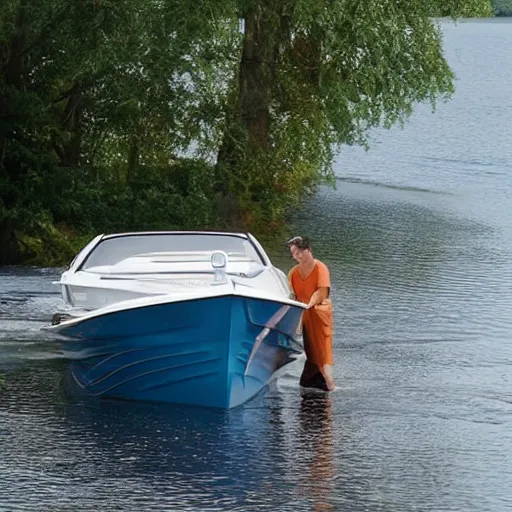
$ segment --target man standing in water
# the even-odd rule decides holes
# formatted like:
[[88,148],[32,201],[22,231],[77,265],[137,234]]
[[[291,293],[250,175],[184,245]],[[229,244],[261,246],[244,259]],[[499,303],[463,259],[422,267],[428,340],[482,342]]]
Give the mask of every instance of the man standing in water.
[[303,314],[303,322],[304,344],[307,359],[300,380],[300,385],[304,387],[313,387],[329,391],[334,390],[335,385],[332,373],[333,359],[332,343],[333,325],[332,303],[329,297],[330,293],[330,274],[326,265],[313,257],[312,248],[308,239],[304,237],[297,236],[287,242],[292,257],[298,263],[289,271],[288,278],[297,300],[307,304],[308,308]]

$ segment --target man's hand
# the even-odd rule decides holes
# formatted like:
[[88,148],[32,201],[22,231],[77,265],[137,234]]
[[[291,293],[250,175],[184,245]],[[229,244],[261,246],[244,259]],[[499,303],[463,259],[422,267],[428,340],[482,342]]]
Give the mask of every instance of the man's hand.
[[326,287],[321,287],[316,290],[311,297],[311,298],[308,304],[308,309],[310,309],[318,304],[322,302],[328,297],[329,293],[329,289]]

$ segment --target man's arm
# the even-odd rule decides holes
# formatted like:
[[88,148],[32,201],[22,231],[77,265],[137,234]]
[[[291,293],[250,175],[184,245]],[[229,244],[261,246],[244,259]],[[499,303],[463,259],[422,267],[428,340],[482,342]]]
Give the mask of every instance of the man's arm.
[[310,308],[320,303],[329,297],[329,288],[327,287],[319,287],[313,294],[308,304],[308,308]]

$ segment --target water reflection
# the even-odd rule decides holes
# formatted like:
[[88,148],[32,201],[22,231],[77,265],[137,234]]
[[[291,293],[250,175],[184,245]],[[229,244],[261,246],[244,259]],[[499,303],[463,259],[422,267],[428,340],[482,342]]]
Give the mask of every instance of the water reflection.
[[[10,373],[0,394],[0,438],[9,445],[0,461],[0,473],[10,493],[4,495],[0,485],[0,502],[7,507],[14,507],[22,495],[24,504],[20,509],[56,510],[72,503],[82,510],[96,510],[96,504],[102,501],[124,510],[143,510],[156,502],[164,510],[273,510],[276,505],[286,511],[294,486],[287,481],[287,442],[280,396],[275,394],[269,401],[264,395],[252,401],[249,407],[225,411],[157,404],[70,398],[61,386],[60,378],[63,372],[60,364],[46,364],[26,366]],[[72,482],[80,487],[79,496]],[[134,501],[134,488],[139,490]],[[16,466],[16,472],[8,471]],[[28,489],[29,482],[35,485]]]
[[307,457],[308,470],[304,477],[304,482],[302,492],[312,500],[312,512],[330,512],[334,510],[334,506],[331,501],[332,495],[335,489],[335,480],[336,474],[333,423],[333,412],[332,395],[326,393],[304,390],[301,394],[301,400],[299,416],[300,424],[300,438],[303,447],[308,446],[308,450],[302,451],[302,456]]

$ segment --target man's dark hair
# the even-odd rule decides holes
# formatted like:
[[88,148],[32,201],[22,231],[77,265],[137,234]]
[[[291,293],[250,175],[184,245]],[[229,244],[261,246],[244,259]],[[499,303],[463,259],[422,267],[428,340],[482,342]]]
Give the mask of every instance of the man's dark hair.
[[307,237],[299,236],[295,236],[286,242],[286,245],[289,249],[294,244],[297,248],[302,250],[311,249],[311,245],[309,240]]

